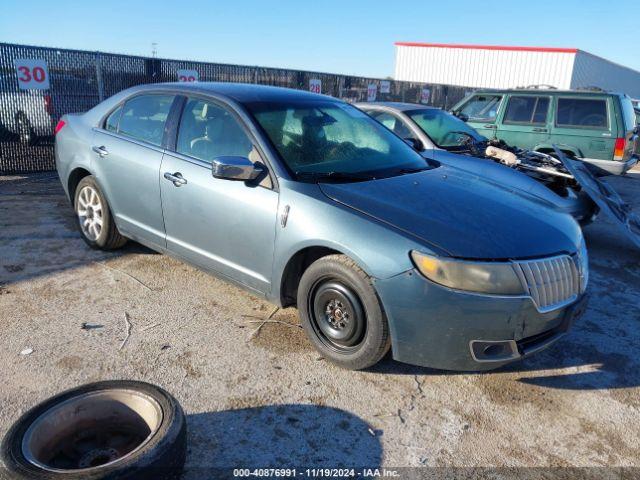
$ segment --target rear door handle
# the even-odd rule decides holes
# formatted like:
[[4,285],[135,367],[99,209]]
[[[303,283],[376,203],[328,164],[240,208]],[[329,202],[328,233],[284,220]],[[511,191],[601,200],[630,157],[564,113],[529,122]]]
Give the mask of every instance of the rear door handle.
[[165,179],[170,181],[177,187],[187,184],[187,180],[184,178],[180,172],[170,173],[171,172],[166,172],[165,171],[164,176]]
[[537,127],[532,129],[533,132],[546,132],[549,131],[545,128],[541,128]]
[[103,157],[109,154],[108,150],[103,146],[93,146],[92,149],[95,152],[102,157]]

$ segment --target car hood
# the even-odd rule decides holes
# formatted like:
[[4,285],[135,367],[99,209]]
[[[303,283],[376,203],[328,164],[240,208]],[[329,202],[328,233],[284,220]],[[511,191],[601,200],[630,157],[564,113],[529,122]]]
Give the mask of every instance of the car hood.
[[508,189],[513,190],[517,189],[523,192],[533,195],[554,205],[558,206],[562,202],[562,198],[538,181],[521,172],[500,164],[490,159],[479,158],[467,155],[458,154],[441,150],[435,150],[433,153],[433,158],[438,161],[452,167],[459,168],[473,174],[475,174],[490,182],[498,184]]
[[540,257],[564,252],[572,253],[577,250],[581,237],[579,226],[569,215],[558,211],[545,202],[518,190],[512,191],[457,168],[444,165],[418,173],[364,182],[320,184],[321,191],[331,199],[390,225],[419,239],[444,253],[454,257],[472,259],[510,259]]

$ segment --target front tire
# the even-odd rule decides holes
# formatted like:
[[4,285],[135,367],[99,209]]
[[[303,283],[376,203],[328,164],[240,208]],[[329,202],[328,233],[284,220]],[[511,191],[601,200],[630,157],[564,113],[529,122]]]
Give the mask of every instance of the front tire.
[[112,250],[122,247],[128,240],[120,234],[114,221],[108,204],[105,197],[93,176],[89,175],[81,179],[76,189],[74,199],[74,209],[77,217],[79,229],[83,239],[91,248],[106,250]]
[[382,359],[389,349],[390,343],[388,324],[383,308],[373,286],[371,279],[355,262],[343,255],[331,255],[318,259],[303,274],[298,287],[297,303],[302,324],[314,347],[327,359],[343,368],[357,370],[372,366]]

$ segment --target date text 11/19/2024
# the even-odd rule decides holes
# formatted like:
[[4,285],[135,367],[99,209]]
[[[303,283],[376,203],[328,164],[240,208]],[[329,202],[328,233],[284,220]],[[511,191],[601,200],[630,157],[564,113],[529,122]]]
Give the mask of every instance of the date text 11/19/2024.
[[360,469],[350,468],[308,468],[304,469],[288,468],[267,468],[245,469],[233,469],[233,477],[288,477],[293,478],[297,477],[312,478],[380,478],[384,477],[389,478],[399,477],[399,472],[393,469],[379,468],[364,468]]

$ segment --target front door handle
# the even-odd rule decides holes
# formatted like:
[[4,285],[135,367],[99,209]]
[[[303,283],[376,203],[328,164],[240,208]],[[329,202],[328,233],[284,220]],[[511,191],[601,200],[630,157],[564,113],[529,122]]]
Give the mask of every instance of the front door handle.
[[164,176],[165,179],[170,181],[177,187],[187,184],[187,180],[184,178],[180,172],[170,173],[171,172],[166,172],[165,171]]
[[497,127],[493,124],[487,124],[483,126],[485,127],[484,128],[490,129],[494,129]]
[[539,132],[544,133],[548,131],[546,128],[543,128],[537,127],[532,129],[533,132]]
[[103,157],[109,154],[108,150],[103,146],[93,146],[92,149],[95,152],[102,157]]

